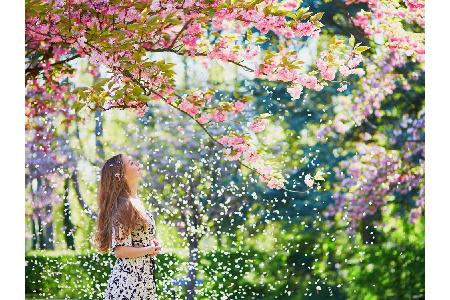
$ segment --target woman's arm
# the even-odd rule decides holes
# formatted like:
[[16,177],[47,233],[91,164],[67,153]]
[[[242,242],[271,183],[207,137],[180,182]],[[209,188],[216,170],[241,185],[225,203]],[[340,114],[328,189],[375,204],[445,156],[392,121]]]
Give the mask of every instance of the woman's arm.
[[123,246],[118,246],[114,247],[114,253],[115,257],[120,258],[135,258],[143,256],[147,254],[154,255],[155,250],[155,246],[153,243],[152,245],[143,247]]
[[126,234],[123,226],[120,222],[118,225],[118,231],[116,236],[116,229],[113,225],[112,230],[112,234],[111,247],[114,253],[117,258],[135,258],[143,256],[148,254],[155,255],[156,250],[157,246],[152,240],[149,246],[141,247],[133,247],[133,242],[131,232]]

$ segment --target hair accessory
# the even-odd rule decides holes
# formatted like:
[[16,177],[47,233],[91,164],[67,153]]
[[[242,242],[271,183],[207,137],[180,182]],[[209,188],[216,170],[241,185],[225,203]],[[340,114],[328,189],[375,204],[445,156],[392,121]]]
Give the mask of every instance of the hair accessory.
[[115,178],[116,176],[119,180],[120,178],[120,173],[115,173]]

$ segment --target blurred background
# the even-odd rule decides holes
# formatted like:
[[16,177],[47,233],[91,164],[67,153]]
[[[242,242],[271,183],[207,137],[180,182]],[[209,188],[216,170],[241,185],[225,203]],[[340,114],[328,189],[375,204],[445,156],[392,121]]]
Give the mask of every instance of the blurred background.
[[[177,89],[215,89],[213,101],[231,99],[235,93],[251,94],[253,98],[241,116],[228,123],[227,128],[211,126],[210,131],[218,136],[226,130],[241,130],[246,119],[261,113],[272,113],[265,130],[253,137],[269,157],[288,177],[287,187],[301,193],[270,189],[258,180],[257,176],[234,162],[223,160],[218,148],[200,128],[188,118],[155,101],[142,117],[128,110],[95,111],[82,110],[78,112],[80,119],[68,126],[62,115],[50,114],[43,125],[33,119],[35,131],[27,131],[25,196],[26,214],[26,298],[49,299],[100,299],[115,259],[112,254],[98,254],[92,241],[97,209],[96,200],[100,169],[107,158],[119,153],[128,154],[143,164],[144,170],[138,193],[148,209],[153,212],[157,223],[157,235],[164,247],[157,259],[157,278],[159,299],[424,299],[424,80],[423,63],[406,58],[402,62],[382,44],[366,38],[360,30],[344,19],[348,13],[358,12],[362,7],[340,6],[338,1],[306,1],[314,10],[326,12],[323,21],[327,29],[317,38],[310,39],[297,49],[308,66],[334,37],[354,35],[356,39],[370,45],[365,76],[359,79],[355,76],[347,90],[340,92],[329,85],[319,92],[303,91],[299,99],[293,100],[283,84],[258,79],[236,65],[212,62],[206,67],[201,59],[165,54],[154,54],[175,64]],[[107,75],[106,70],[90,65],[88,59],[80,59],[70,62],[77,72],[71,85],[75,87],[92,86]],[[305,189],[305,175],[319,173],[323,178],[314,189]],[[280,38],[270,32],[262,48],[275,49]],[[51,156],[41,149],[51,149]]]

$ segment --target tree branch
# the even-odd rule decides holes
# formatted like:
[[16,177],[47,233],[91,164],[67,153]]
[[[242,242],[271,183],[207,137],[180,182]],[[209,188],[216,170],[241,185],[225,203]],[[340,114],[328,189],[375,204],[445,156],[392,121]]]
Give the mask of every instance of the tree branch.
[[98,219],[97,218],[97,214],[91,209],[90,208],[84,200],[81,193],[78,179],[77,170],[75,169],[72,174],[71,178],[74,185],[74,187],[77,197],[77,199],[82,208],[84,212],[94,220]]

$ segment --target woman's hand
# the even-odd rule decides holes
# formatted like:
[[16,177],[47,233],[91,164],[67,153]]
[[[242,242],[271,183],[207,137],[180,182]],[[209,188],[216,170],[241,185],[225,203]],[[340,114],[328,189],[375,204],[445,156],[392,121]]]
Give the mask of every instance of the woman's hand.
[[147,247],[148,252],[147,254],[153,255],[152,256],[157,254],[158,253],[157,250],[158,249],[155,243],[154,244],[154,240],[152,240],[151,242],[150,240],[150,245],[145,247],[146,249]]
[[155,239],[153,239],[152,242],[154,243],[155,247],[155,255],[159,254],[161,250],[161,244],[159,240]]

